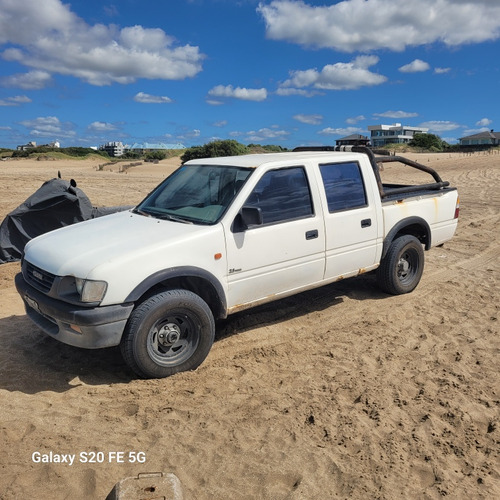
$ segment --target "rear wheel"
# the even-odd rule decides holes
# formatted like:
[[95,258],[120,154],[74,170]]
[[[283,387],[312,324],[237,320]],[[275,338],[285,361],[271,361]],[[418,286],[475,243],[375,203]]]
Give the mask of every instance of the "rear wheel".
[[132,313],[122,338],[121,349],[124,360],[135,373],[144,378],[163,378],[182,371],[193,370],[202,363],[208,354],[214,341],[215,329],[214,319],[210,308],[198,295],[186,290],[169,290],[153,296],[138,306]]
[[424,251],[421,243],[416,237],[409,235],[405,235],[394,240],[390,246],[377,271],[377,280],[381,289],[388,293],[395,295],[408,293],[414,290],[420,281],[423,272],[424,264]]

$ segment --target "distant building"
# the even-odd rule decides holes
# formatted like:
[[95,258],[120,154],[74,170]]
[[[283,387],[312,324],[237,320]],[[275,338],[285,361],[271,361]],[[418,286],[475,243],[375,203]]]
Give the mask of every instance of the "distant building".
[[113,142],[109,142],[103,145],[99,146],[99,150],[107,152],[109,156],[116,157],[122,156],[125,152],[126,146],[124,146],[122,142],[118,142],[117,141]]
[[113,142],[109,142],[103,145],[99,146],[99,150],[107,152],[111,157],[119,157],[126,153],[131,152],[141,154],[154,151],[164,151],[178,149],[185,149],[184,145],[180,143],[171,144],[159,143],[135,143],[132,145],[125,145],[121,142],[115,141]]
[[459,139],[460,146],[467,146],[465,147],[474,146],[479,146],[483,147],[494,146],[500,146],[500,132],[495,132],[492,130],[490,131],[486,131],[472,135],[464,137]]
[[43,148],[41,147],[50,148],[60,148],[60,144],[58,141],[54,141],[48,144],[44,144],[37,146],[37,144],[35,141],[31,141],[24,145],[19,145],[17,146],[17,150],[21,151],[25,151],[31,149],[38,148],[36,147]]
[[420,127],[404,126],[400,123],[396,123],[391,125],[379,125],[367,126],[371,134],[370,138],[372,147],[380,147],[389,144],[402,144],[410,142],[413,138],[415,134],[427,133],[429,129]]
[[171,144],[159,143],[149,143],[135,143],[127,149],[132,152],[142,154],[153,151],[162,151],[180,149],[185,149],[184,145],[180,143]]
[[353,134],[337,140],[336,141],[336,146],[366,146],[370,143],[370,139],[368,137],[358,134]]
[[17,148],[18,151],[25,151],[27,150],[36,148],[37,146],[35,141],[31,141],[24,145],[18,145]]

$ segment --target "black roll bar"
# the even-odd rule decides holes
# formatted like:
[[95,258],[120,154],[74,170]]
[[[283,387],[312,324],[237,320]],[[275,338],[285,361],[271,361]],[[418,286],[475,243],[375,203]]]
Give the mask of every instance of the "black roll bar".
[[[395,194],[421,191],[428,190],[438,190],[450,185],[448,181],[443,181],[439,175],[434,169],[404,157],[398,156],[391,156],[388,150],[373,150],[366,146],[313,146],[311,147],[298,147],[293,150],[294,152],[307,151],[349,151],[363,153],[367,155],[370,160],[371,165],[374,172],[379,191],[382,198]],[[435,182],[430,184],[390,188],[387,192],[384,188],[380,175],[379,163],[389,163],[391,162],[398,162],[427,173],[434,178]],[[381,155],[383,156],[375,156],[375,154]]]

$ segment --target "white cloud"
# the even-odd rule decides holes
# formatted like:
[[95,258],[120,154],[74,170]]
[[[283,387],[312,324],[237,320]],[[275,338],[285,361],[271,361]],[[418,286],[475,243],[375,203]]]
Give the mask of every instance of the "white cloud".
[[47,71],[35,70],[25,73],[12,75],[0,78],[0,86],[6,87],[19,88],[26,90],[38,90],[46,87],[52,83],[52,77]]
[[223,127],[227,125],[228,124],[227,120],[221,120],[213,123],[213,126],[218,127]]
[[430,69],[430,65],[426,62],[419,59],[416,59],[410,63],[400,67],[398,71],[405,73],[409,73],[424,72],[429,70]]
[[217,106],[223,105],[224,103],[223,101],[212,99],[206,99],[206,103],[210,105]]
[[262,16],[266,25],[266,36],[271,39],[287,41],[310,47],[329,48],[345,52],[366,51],[385,49],[402,52],[406,47],[424,45],[439,41],[451,46],[494,40],[500,38],[500,3],[495,0],[420,0],[416,2],[399,2],[392,0],[347,0],[328,6],[313,6],[299,0],[273,0],[268,4],[260,3],[257,10]]
[[375,118],[376,117],[389,118],[397,119],[414,117],[418,116],[418,113],[412,112],[407,112],[399,110],[400,111],[394,111],[390,110],[382,113],[374,113]]
[[102,132],[113,131],[117,129],[117,126],[111,123],[105,122],[96,121],[91,123],[88,127],[89,130],[96,132]]
[[218,85],[209,90],[208,95],[215,97],[228,98],[234,98],[243,100],[256,101],[264,101],[267,97],[267,90],[264,88],[256,89],[252,89],[237,87],[235,88],[231,85],[223,86],[225,85]]
[[480,127],[482,128],[474,129],[464,129],[461,136],[464,137],[471,135],[474,135],[479,133],[486,132],[490,130],[488,127]]
[[443,68],[437,67],[435,68],[434,69],[434,73],[437,74],[445,74],[451,71],[451,68],[449,67]]
[[454,130],[462,126],[454,122],[448,121],[428,121],[420,124],[419,127],[426,128],[433,132],[438,132],[438,133],[447,131]]
[[354,127],[338,128],[334,128],[328,127],[318,132],[318,134],[323,135],[349,135],[362,132],[362,129]]
[[269,140],[286,140],[291,132],[284,130],[279,129],[275,128],[262,128],[256,131],[250,131],[246,133],[246,140],[250,142],[260,143]]
[[314,125],[318,125],[322,122],[323,118],[323,116],[319,114],[308,114],[310,115],[302,114],[298,114],[293,116],[294,119],[302,123]]
[[115,17],[119,15],[119,12],[116,6],[114,5],[105,5],[104,7],[103,5],[103,10],[106,15],[110,17]]
[[476,126],[483,127],[487,127],[491,125],[492,122],[493,121],[487,118],[484,118],[476,122]]
[[[196,139],[200,137],[202,132],[198,129],[194,129],[190,130],[186,129],[184,130],[183,130],[179,133],[175,135],[175,140],[179,142],[188,142]],[[174,138],[170,134],[166,134],[165,137],[170,138]]]
[[321,95],[324,93],[317,91],[311,91],[302,89],[290,88],[285,88],[281,87],[277,89],[275,93],[280,96],[294,96],[294,95],[306,97],[312,97],[317,95]]
[[379,59],[377,56],[359,56],[349,63],[339,63],[327,65],[320,71],[313,69],[292,71],[290,74],[291,78],[281,84],[281,88],[286,88],[290,87],[295,88],[311,87],[323,90],[346,90],[357,89],[364,86],[369,86],[378,85],[386,81],[387,77],[376,73],[372,73],[368,68],[378,63]]
[[7,44],[16,45],[5,50],[2,54],[2,58],[34,68],[41,69],[47,72],[74,76],[94,85],[108,85],[114,82],[123,83],[132,83],[138,78],[175,80],[195,76],[201,69],[202,55],[197,47],[188,45],[177,45],[174,39],[158,28],[144,28],[138,25],[120,29],[115,25],[89,25],[70,10],[70,6],[62,3],[61,0],[45,0],[34,7],[33,0],[0,0],[0,45]]
[[18,105],[29,103],[33,101],[28,97],[24,95],[22,96],[18,96],[8,97],[4,99],[0,99],[0,106],[20,106]]
[[142,92],[138,92],[134,97],[134,101],[141,103],[171,103],[172,101],[173,100],[168,97],[164,96],[157,96],[149,94]]
[[73,129],[73,124],[66,122],[61,122],[56,116],[48,116],[46,117],[39,117],[35,119],[22,121],[19,123],[30,130],[30,135],[37,136],[59,138],[63,138],[75,137],[76,133]]
[[359,122],[359,121],[363,121],[366,119],[364,115],[357,115],[359,116],[348,118],[346,119],[346,123],[353,125]]

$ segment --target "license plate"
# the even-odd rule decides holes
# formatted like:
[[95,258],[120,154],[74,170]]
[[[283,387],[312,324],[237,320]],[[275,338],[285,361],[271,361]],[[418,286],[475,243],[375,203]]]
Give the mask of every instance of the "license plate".
[[27,304],[36,311],[39,312],[40,312],[38,302],[33,299],[27,295],[25,295],[24,298]]

